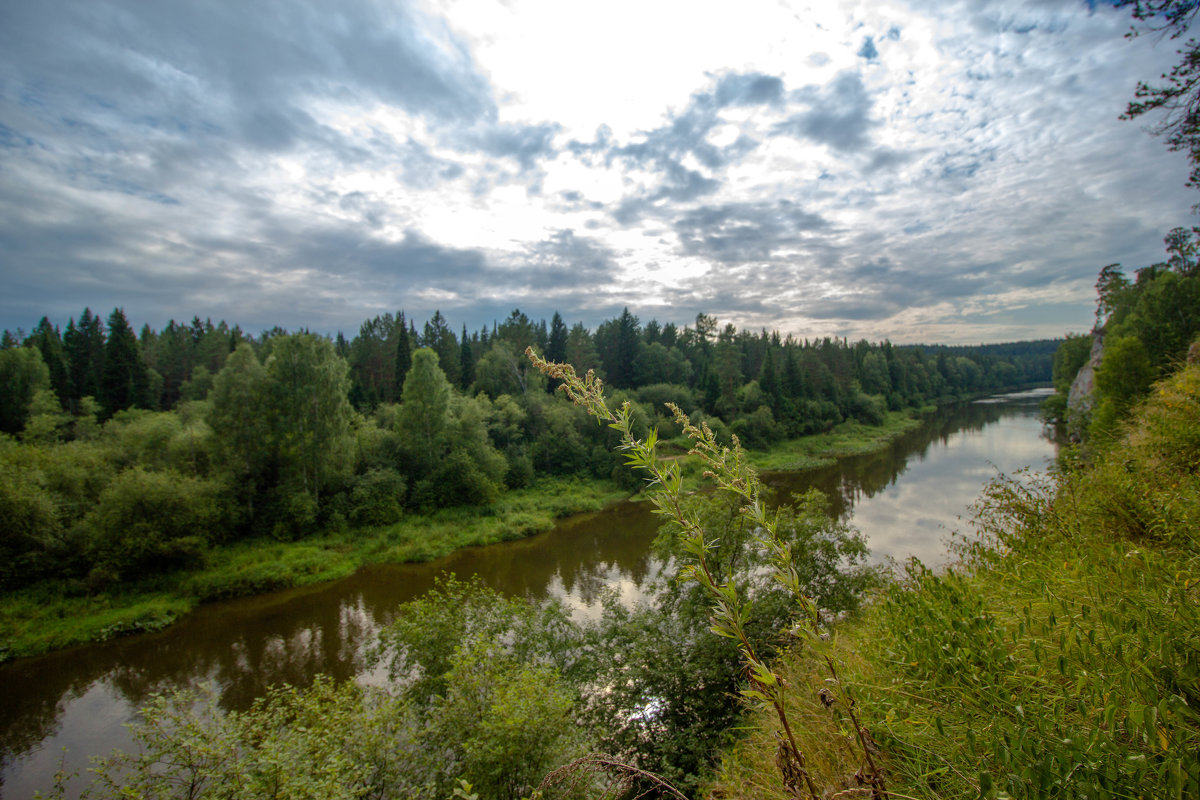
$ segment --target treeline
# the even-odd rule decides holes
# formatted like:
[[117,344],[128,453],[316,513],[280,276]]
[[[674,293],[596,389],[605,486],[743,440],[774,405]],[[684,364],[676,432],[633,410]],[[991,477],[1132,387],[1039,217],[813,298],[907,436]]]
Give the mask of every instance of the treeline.
[[[1057,394],[1046,403],[1046,416],[1064,424],[1078,439],[1110,438],[1118,432],[1120,423],[1135,405],[1149,393],[1153,384],[1176,371],[1187,357],[1189,345],[1200,335],[1200,228],[1174,228],[1164,239],[1169,260],[1135,270],[1133,281],[1126,276],[1119,263],[1102,267],[1096,284],[1097,294],[1096,328],[1088,335],[1068,335],[1054,356],[1052,377]],[[1095,365],[1092,395],[1068,409],[1068,395],[1079,370],[1089,363],[1095,342],[1101,342],[1099,363]]]
[[568,328],[557,313],[547,326],[515,310],[502,324],[457,336],[439,312],[419,328],[402,313],[367,320],[354,339],[272,330],[255,337],[222,323],[194,321],[135,333],[118,308],[104,321],[87,309],[62,332],[44,318],[31,334],[4,332],[0,363],[0,587],[13,588],[47,578],[72,580],[79,591],[92,591],[201,562],[215,545],[259,534],[293,540],[323,529],[389,525],[406,513],[456,504],[488,505],[505,489],[528,485],[539,475],[583,475],[634,481],[612,450],[611,434],[558,396],[522,354],[526,346],[604,376],[618,398],[632,401],[640,430],[658,425],[666,438],[676,434],[662,404],[671,400],[727,438],[733,432],[752,448],[828,428],[848,418],[878,424],[888,411],[1048,380],[1055,342],[972,348],[920,348],[830,339],[810,341],[720,327],[712,316],[699,315],[694,326],[643,324],[627,311],[590,331],[580,323]]

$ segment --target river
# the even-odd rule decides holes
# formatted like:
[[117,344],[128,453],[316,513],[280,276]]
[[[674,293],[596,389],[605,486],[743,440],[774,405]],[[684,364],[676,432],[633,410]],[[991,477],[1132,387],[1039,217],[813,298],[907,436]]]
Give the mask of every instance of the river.
[[[363,664],[363,650],[400,603],[426,592],[439,574],[478,575],[487,584],[510,595],[562,598],[580,618],[597,613],[600,591],[610,587],[629,603],[637,602],[643,588],[663,567],[650,551],[657,521],[645,503],[622,502],[598,512],[566,518],[550,532],[523,540],[461,551],[432,563],[373,566],[337,582],[203,606],[170,629],[0,665],[0,796],[16,800],[47,790],[59,765],[85,772],[91,756],[131,744],[124,726],[152,693],[179,687],[211,685],[225,708],[245,708],[272,683],[308,684],[316,673],[372,681]],[[833,467],[763,476],[768,484],[784,493],[816,486],[830,497],[833,511],[866,534],[875,563],[915,556],[932,566],[949,560],[945,544],[952,531],[965,530],[967,509],[989,478],[1024,467],[1045,468],[1055,451],[1036,413],[1043,391],[1007,395],[940,411],[922,426],[877,453],[840,459]],[[86,780],[75,779],[68,794],[76,794]]]

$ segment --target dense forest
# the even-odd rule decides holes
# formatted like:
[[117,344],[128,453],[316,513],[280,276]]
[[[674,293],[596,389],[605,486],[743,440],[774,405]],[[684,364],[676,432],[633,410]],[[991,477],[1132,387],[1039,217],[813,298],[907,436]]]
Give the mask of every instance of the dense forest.
[[636,484],[611,449],[612,435],[558,395],[522,354],[526,346],[600,375],[618,398],[633,401],[639,431],[658,425],[666,438],[676,434],[662,404],[672,401],[707,423],[726,442],[732,433],[752,449],[821,430],[848,419],[878,424],[888,411],[953,401],[973,394],[1048,382],[1056,341],[960,348],[899,346],[833,339],[807,340],[739,330],[701,313],[693,326],[641,322],[627,310],[590,331],[579,323],[569,328],[556,312],[548,325],[516,310],[500,324],[457,336],[439,312],[419,327],[402,313],[368,319],[353,339],[274,329],[254,337],[226,324],[199,320],[135,334],[121,308],[104,320],[87,308],[61,331],[45,317],[30,334],[5,332],[0,357],[0,491],[0,587],[10,589],[49,577],[77,580],[81,591],[97,591],[126,580],[197,563],[212,546],[250,536],[295,540],[322,529],[388,525],[405,513],[455,505],[488,505],[505,489],[526,486],[539,475],[613,476]]

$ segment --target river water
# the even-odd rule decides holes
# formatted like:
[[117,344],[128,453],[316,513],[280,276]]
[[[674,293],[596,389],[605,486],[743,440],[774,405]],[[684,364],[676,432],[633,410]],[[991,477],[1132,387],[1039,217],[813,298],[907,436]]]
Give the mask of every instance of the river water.
[[[311,587],[207,605],[165,631],[57,652],[0,666],[0,797],[16,800],[47,790],[59,765],[85,772],[91,756],[131,744],[124,726],[152,693],[186,686],[215,688],[224,708],[245,708],[272,683],[308,684],[316,673],[367,680],[362,651],[401,603],[427,591],[439,574],[478,575],[489,586],[512,595],[561,598],[580,618],[597,614],[600,592],[611,588],[632,605],[663,566],[650,552],[657,522],[645,503],[620,502],[601,511],[567,518],[549,532],[529,539],[460,551],[432,563],[372,566],[342,580]],[[1037,416],[1037,403],[1046,393],[1036,390],[942,410],[921,427],[877,453],[841,459],[834,466],[801,472],[771,473],[763,478],[781,493],[817,487],[830,497],[833,511],[866,535],[875,563],[915,556],[931,566],[948,562],[946,543],[953,531],[967,531],[967,509],[988,479],[1023,468],[1044,469],[1056,450]],[[70,793],[78,793],[87,778],[74,780]]]

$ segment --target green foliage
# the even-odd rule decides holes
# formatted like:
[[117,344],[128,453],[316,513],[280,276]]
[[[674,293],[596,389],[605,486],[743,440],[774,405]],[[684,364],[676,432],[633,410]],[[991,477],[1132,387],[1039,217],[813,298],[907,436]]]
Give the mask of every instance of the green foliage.
[[213,388],[209,394],[210,407],[208,421],[214,433],[218,462],[234,476],[236,485],[248,486],[250,493],[265,479],[271,458],[267,445],[269,435],[266,402],[268,378],[250,344],[242,343],[229,357],[225,365],[215,378]]
[[1117,422],[1125,416],[1134,401],[1146,393],[1154,379],[1154,373],[1147,350],[1141,340],[1132,336],[1121,337],[1111,336],[1106,340],[1103,358],[1095,374],[1095,383],[1099,401],[1093,416],[1090,432],[1093,437],[1113,432]]
[[148,369],[141,355],[139,344],[122,310],[114,309],[108,320],[108,335],[104,347],[103,368],[99,396],[106,416],[111,416],[121,410],[133,407],[147,408],[152,406]]
[[[657,455],[657,434],[651,430],[643,440],[635,433],[634,408],[628,401],[611,411],[601,385],[591,373],[580,379],[569,365],[548,364],[529,349],[526,354],[542,370],[559,381],[567,397],[617,432],[629,467],[649,473],[649,497],[657,512],[678,528],[678,544],[684,556],[677,578],[692,584],[709,605],[709,631],[732,642],[748,684],[738,692],[751,707],[774,710],[782,730],[777,758],[782,786],[795,797],[805,793],[814,800],[818,794],[788,718],[779,675],[768,665],[769,651],[752,633],[752,608],[763,593],[750,591],[740,571],[731,563],[724,572],[721,561],[742,548],[722,547],[721,538],[712,538],[702,514],[687,505],[682,490],[682,475],[679,463],[660,461]],[[799,623],[792,629],[803,641],[820,652],[821,612],[816,600],[808,591],[794,557],[796,546],[786,533],[809,527],[782,523],[779,511],[768,511],[761,484],[735,439],[733,450],[719,445],[707,426],[696,427],[680,409],[671,407],[676,419],[693,446],[689,453],[703,465],[722,499],[744,516],[754,554],[746,560],[763,564],[757,574],[766,576],[792,604]],[[827,652],[822,654],[835,693],[843,700],[856,732],[864,762],[857,775],[869,786],[873,797],[886,797],[882,775],[872,755],[868,732],[859,725],[847,687],[841,684],[833,657]],[[728,519],[719,530],[727,536],[741,526]]]
[[444,445],[444,433],[449,419],[451,389],[445,375],[439,368],[439,358],[432,349],[422,348],[413,353],[413,364],[405,380],[401,407],[396,422],[396,428],[401,437],[407,472],[421,478],[428,476],[436,466]]
[[[46,572],[45,558],[61,540],[64,529],[63,518],[52,493],[47,491],[43,474],[39,471],[24,469],[5,457],[0,463],[0,539],[0,589],[12,588]],[[0,439],[0,449],[9,450],[16,445]]]
[[351,465],[349,458],[349,427],[351,410],[348,400],[348,367],[327,339],[309,333],[273,338],[263,368],[267,378],[266,415],[273,454],[280,471],[280,483],[309,495],[313,504],[319,504],[322,491],[345,478]]
[[29,347],[16,347],[0,350],[0,432],[16,434],[24,428],[29,415],[30,406],[37,392],[50,388],[50,373],[38,349]]
[[64,412],[54,391],[50,389],[40,389],[35,392],[29,407],[29,413],[24,429],[21,433],[21,441],[43,444],[52,444],[63,440],[68,437],[72,428],[72,417]]
[[537,371],[532,369],[528,361],[515,346],[504,340],[498,339],[493,341],[489,350],[476,362],[474,384],[476,391],[482,392],[495,399],[502,395],[520,396],[532,391],[545,391],[546,380]]
[[226,538],[232,527],[233,510],[228,504],[221,484],[166,471],[152,472],[136,467],[119,474],[101,494],[95,507],[80,523],[88,533],[91,553],[97,569],[111,572],[116,578],[129,577],[142,570],[170,569],[198,563],[209,544]]
[[[1200,795],[1200,658],[1200,608],[1195,601],[1200,567],[1200,367],[1190,366],[1156,386],[1119,429],[1120,435],[1085,463],[1071,456],[1049,477],[1014,476],[993,482],[978,502],[973,523],[979,537],[963,549],[964,567],[938,575],[915,563],[867,609],[862,619],[841,627],[841,651],[856,654],[850,664],[862,704],[888,762],[897,796],[929,798],[1188,797]],[[842,732],[819,703],[820,679],[791,658],[781,669],[795,682],[789,700],[833,750]],[[773,746],[761,740],[729,757],[722,786],[733,797],[758,796],[738,783],[749,772],[762,773],[772,762]]]
[[366,525],[386,525],[394,522],[402,516],[402,506],[406,488],[404,477],[394,470],[383,468],[375,468],[355,478],[351,494],[351,520],[357,524]]
[[545,664],[523,663],[492,646],[480,645],[457,649],[446,674],[447,691],[435,701],[418,735],[420,742],[431,750],[438,746],[439,767],[434,785],[439,796],[446,796],[455,782],[465,779],[482,797],[512,800],[530,796],[544,777],[553,769],[581,752],[571,714],[574,699],[553,668]]
[[[432,480],[434,495],[439,505],[445,506],[456,505],[487,505],[495,501],[499,493],[499,487],[476,463],[465,450],[455,449],[441,463],[433,475]],[[508,469],[506,463],[502,468],[501,474]]]
[[1052,379],[1053,385],[1057,392],[1065,397],[1080,368],[1089,361],[1093,341],[1093,337],[1086,335],[1069,334],[1059,346],[1054,356]]
[[339,684],[320,677],[310,689],[303,691],[289,686],[275,687],[248,711],[222,714],[211,701],[203,705],[195,695],[184,692],[155,696],[142,711],[142,720],[131,728],[139,750],[134,753],[116,753],[93,768],[98,780],[84,797],[94,795],[168,799],[217,797],[342,799],[383,796],[406,788],[391,781],[395,762],[403,758],[403,739],[389,740],[398,710],[385,699],[369,695],[351,683]]
[[519,661],[532,661],[543,651],[550,650],[551,630],[561,626],[565,612],[555,605],[539,607],[520,598],[507,598],[483,586],[477,577],[463,582],[452,575],[437,580],[433,588],[419,598],[404,604],[393,623],[380,634],[378,647],[371,656],[375,662],[386,661],[391,680],[404,680],[404,696],[421,706],[427,706],[448,692],[456,652],[487,647],[500,640],[508,642],[507,655]]

